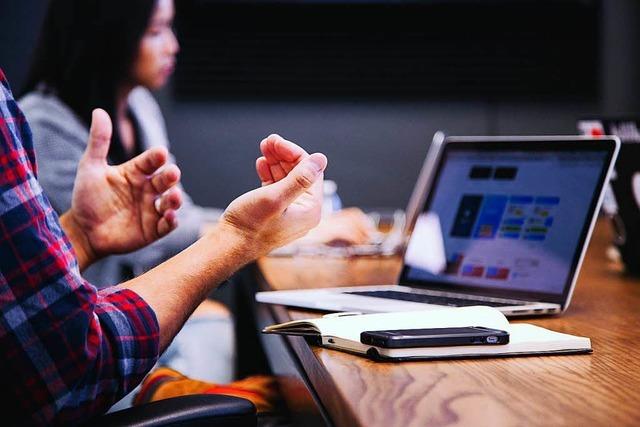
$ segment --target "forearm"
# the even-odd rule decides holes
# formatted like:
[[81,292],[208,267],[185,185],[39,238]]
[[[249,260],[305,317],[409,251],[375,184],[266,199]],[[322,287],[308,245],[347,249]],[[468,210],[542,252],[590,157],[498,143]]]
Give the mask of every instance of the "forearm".
[[132,289],[146,301],[154,310],[160,326],[160,347],[163,351],[182,326],[188,317],[212,290],[245,264],[253,260],[255,255],[247,246],[247,240],[220,223],[214,230],[174,257],[142,275],[119,286]]

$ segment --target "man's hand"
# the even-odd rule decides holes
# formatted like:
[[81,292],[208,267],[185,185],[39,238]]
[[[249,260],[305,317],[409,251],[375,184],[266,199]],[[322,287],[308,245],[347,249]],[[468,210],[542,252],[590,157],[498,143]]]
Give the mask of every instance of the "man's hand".
[[[301,239],[302,244],[317,244],[322,243],[326,244],[345,245],[362,244],[367,243],[375,232],[375,228],[370,220],[359,208],[349,208],[333,214],[322,221]],[[261,150],[264,155],[256,160],[256,169],[263,186],[271,184],[284,178],[307,154],[303,149],[289,141],[285,140],[277,135],[272,135],[261,142]]]
[[106,163],[112,131],[111,120],[104,110],[96,109],[93,113],[89,140],[84,154],[79,163],[75,181],[71,209],[60,219],[77,252],[81,269],[97,259],[108,254],[128,252],[145,246],[172,231],[177,226],[176,211],[182,203],[181,193],[177,185],[181,173],[176,165],[168,165],[160,170],[167,162],[168,154],[165,148],[153,148],[119,166],[111,166]]
[[327,164],[327,159],[323,154],[317,153],[311,155],[295,144],[276,135],[272,135],[262,141],[260,146],[263,156],[256,161],[256,168],[263,187],[242,195],[229,205],[220,221],[220,225],[237,233],[247,242],[247,256],[251,259],[261,256],[278,247],[288,243],[304,235],[319,223],[322,203],[322,190],[323,173]]

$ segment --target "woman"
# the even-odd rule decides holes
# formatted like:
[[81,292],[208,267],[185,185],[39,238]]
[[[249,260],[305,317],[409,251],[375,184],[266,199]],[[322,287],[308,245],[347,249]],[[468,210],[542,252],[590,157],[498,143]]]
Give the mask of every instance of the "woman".
[[[161,111],[150,92],[165,85],[173,71],[179,47],[172,29],[174,10],[173,0],[51,0],[31,71],[20,104],[32,128],[39,170],[39,178],[55,209],[61,213],[69,208],[77,164],[85,147],[92,108],[99,107],[105,109],[113,119],[114,130],[108,159],[116,165],[151,146],[169,144]],[[175,347],[164,354],[164,360],[173,355],[171,366],[189,375],[212,381],[225,382],[230,380],[233,352],[231,321],[227,312],[220,305],[201,309],[205,320],[218,326],[214,334],[211,325],[192,320],[176,339],[176,343],[187,349],[175,355]],[[174,232],[149,247],[131,254],[105,259],[85,274],[94,283],[106,286],[121,282],[159,263],[178,252],[194,241],[209,223],[216,221],[222,211],[196,206],[184,191],[185,198],[178,215],[178,227]],[[309,237],[318,240],[336,240],[358,243],[368,238],[368,224],[360,211],[349,211],[334,218],[335,228],[329,220]],[[189,338],[189,331],[199,327],[202,331]],[[207,338],[214,340],[208,348],[204,342]],[[336,229],[346,230],[340,235],[336,235]]]

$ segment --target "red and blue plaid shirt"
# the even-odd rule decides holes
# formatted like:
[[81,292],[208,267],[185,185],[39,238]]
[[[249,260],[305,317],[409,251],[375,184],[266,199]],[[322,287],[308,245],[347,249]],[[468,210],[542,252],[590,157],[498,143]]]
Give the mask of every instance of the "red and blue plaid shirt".
[[159,349],[159,327],[153,310],[133,291],[115,287],[100,292],[80,276],[76,256],[60,225],[59,219],[38,184],[34,152],[30,130],[12,95],[4,74],[0,71],[0,353],[0,417],[6,422],[24,424],[75,424],[104,412],[116,401],[137,385],[157,360]]

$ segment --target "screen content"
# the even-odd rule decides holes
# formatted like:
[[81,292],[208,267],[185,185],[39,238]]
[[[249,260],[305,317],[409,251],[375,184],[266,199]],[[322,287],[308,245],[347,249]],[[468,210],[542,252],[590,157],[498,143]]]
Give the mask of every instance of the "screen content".
[[517,152],[463,151],[453,150],[447,153],[429,206],[418,219],[406,252],[407,278],[412,281],[426,280],[444,283],[556,294],[562,294],[570,272],[585,222],[591,219],[588,215],[594,193],[599,190],[598,182],[607,158],[607,152]]

